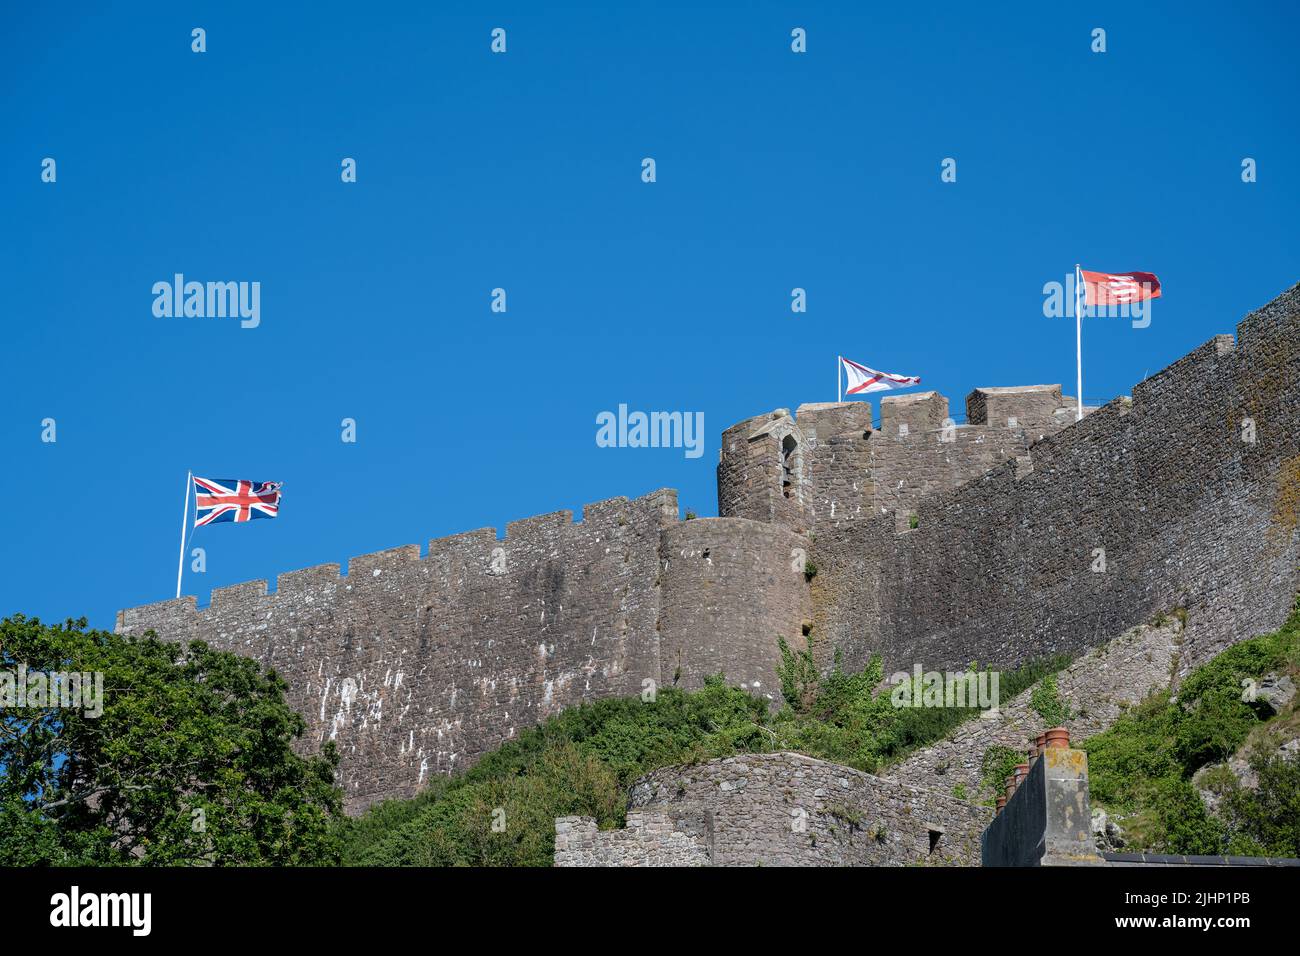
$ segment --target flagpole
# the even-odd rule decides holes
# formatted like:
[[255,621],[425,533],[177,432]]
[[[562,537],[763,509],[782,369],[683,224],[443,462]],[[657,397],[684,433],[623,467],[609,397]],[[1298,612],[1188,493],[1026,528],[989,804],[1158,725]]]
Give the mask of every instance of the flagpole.
[[1081,348],[1081,324],[1082,314],[1081,297],[1082,285],[1080,264],[1076,263],[1075,309],[1076,313],[1076,353],[1077,375],[1077,404],[1076,421],[1082,420],[1083,415],[1082,355]]
[[188,471],[187,475],[180,543],[180,549],[178,561],[178,568],[176,598],[180,599],[185,549],[185,539],[189,516],[189,496],[192,483],[192,471]]
[[842,357],[837,355],[837,404],[842,402]]

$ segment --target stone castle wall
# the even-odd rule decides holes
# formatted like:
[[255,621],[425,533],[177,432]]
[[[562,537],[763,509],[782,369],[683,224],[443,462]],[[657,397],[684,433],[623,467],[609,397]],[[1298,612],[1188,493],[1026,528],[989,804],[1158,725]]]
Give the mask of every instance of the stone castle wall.
[[723,432],[718,469],[719,515],[783,524],[793,530],[813,532],[893,512],[896,530],[906,530],[911,515],[924,499],[953,490],[1013,458],[1028,467],[1030,445],[1064,428],[1074,420],[1074,400],[1061,395],[1059,386],[1029,386],[1021,388],[981,388],[967,397],[968,423],[958,424],[949,416],[948,399],[935,392],[883,397],[880,429],[872,429],[869,404],[860,402],[801,405],[793,416],[784,408],[743,421]]
[[[1080,653],[1162,613],[1185,607],[1189,622],[1180,661],[1185,671],[1238,640],[1275,628],[1284,620],[1300,585],[1297,515],[1300,510],[1300,299],[1298,286],[1241,322],[1238,342],[1221,335],[1133,389],[1132,401],[1117,400],[1028,448],[1028,462],[1010,460],[954,490],[927,497],[917,509],[918,527],[898,534],[892,514],[815,529],[814,634],[842,649],[847,663],[881,652],[889,670],[960,668],[973,661],[1008,667],[1060,652]],[[1254,442],[1243,440],[1245,419],[1254,423]]]
[[794,753],[740,755],[691,766],[668,767],[643,777],[631,788],[628,829],[597,832],[594,821],[584,818],[557,819],[557,866],[689,865],[744,866],[979,865],[980,834],[993,818],[992,810],[937,793]]
[[632,811],[627,814],[626,827],[616,830],[600,831],[593,817],[562,817],[556,819],[554,865],[558,867],[647,867],[712,866],[706,843],[695,835],[678,828],[672,818],[663,813]]
[[[805,480],[804,453],[808,443],[786,410],[778,410],[767,415],[757,416],[732,426],[723,433],[717,477],[719,512],[720,517],[738,517],[766,523],[778,523],[799,532],[807,527],[805,496],[807,485]],[[790,474],[783,473],[784,448],[787,440],[794,444],[793,456],[787,463]]]
[[[967,424],[947,426],[947,400],[935,393],[885,398],[878,432],[865,403],[815,404],[752,418],[724,431],[718,474],[720,518],[679,521],[674,491],[587,505],[578,524],[567,511],[511,523],[503,541],[489,528],[433,541],[424,557],[415,544],[353,559],[344,577],[333,564],[280,575],[273,594],[262,580],[217,590],[204,610],[191,597],[119,612],[118,630],[185,640],[199,638],[274,666],[289,682],[291,703],[309,720],[309,748],[335,739],[343,755],[341,781],[353,812],[383,797],[410,796],[434,773],[451,773],[568,705],[601,697],[638,695],[648,683],[694,687],[718,671],[761,696],[776,697],[777,639],[798,647],[809,629],[822,649],[838,648],[848,669],[880,652],[891,670],[961,668],[972,661],[1006,668],[1061,651],[1080,653],[1178,606],[1189,613],[1180,665],[1192,667],[1233,642],[1279,625],[1300,585],[1300,292],[1299,286],[1245,319],[1237,343],[1222,335],[1076,424],[1057,386],[975,390],[967,401]],[[1252,419],[1256,440],[1243,442],[1242,419]]]
[[1032,433],[1023,428],[991,427],[980,425],[923,430],[909,427],[907,434],[883,430],[872,437],[871,462],[876,488],[875,513],[894,513],[894,531],[905,531],[910,527],[911,519],[925,499],[952,490],[1009,460],[1019,459],[1027,462]]
[[804,568],[811,541],[779,526],[740,519],[696,519],[666,527],[661,542],[661,661],[662,683],[698,688],[706,677],[722,673],[730,683],[741,685],[755,695],[779,702],[780,694],[775,679],[780,637],[792,647],[804,647],[803,625],[812,621],[812,605]]
[[432,541],[424,557],[415,544],[352,559],[343,578],[336,563],[281,575],[273,594],[261,580],[215,590],[209,608],[198,610],[192,597],[122,611],[117,630],[136,633],[151,629],[170,640],[202,639],[216,647],[254,657],[277,670],[289,683],[289,701],[309,722],[309,748],[334,739],[342,752],[341,780],[351,812],[382,798],[412,796],[431,774],[455,772],[525,729],[583,700],[640,694],[649,682],[698,688],[706,675],[722,672],[757,694],[774,695],[778,636],[800,646],[803,622],[812,616],[802,562],[810,543],[781,527],[742,520],[678,520],[676,493],[662,490],[633,501],[622,497],[586,506],[580,523],[567,511],[509,523],[504,541],[491,528]]

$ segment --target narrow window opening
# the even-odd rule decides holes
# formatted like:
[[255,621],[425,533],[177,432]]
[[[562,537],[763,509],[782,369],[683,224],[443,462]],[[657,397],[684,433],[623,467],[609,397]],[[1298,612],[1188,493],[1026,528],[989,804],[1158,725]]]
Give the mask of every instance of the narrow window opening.
[[795,492],[796,468],[795,454],[797,447],[797,443],[793,436],[787,435],[782,442],[781,450],[782,494],[787,498],[793,497]]

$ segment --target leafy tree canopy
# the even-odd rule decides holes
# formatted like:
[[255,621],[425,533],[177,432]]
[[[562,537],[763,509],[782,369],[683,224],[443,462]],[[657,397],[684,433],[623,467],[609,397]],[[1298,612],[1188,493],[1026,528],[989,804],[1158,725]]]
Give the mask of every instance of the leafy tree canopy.
[[[0,713],[0,865],[236,865],[328,863],[338,858],[332,821],[341,816],[341,794],[333,780],[338,758],[330,744],[321,756],[302,758],[290,746],[304,731],[304,721],[284,703],[284,681],[254,661],[192,642],[189,646],[86,629],[85,619],[55,627],[19,615],[0,621],[0,687],[11,695]],[[102,673],[102,708],[55,706],[61,701],[15,697],[19,669],[43,675],[53,672]]]

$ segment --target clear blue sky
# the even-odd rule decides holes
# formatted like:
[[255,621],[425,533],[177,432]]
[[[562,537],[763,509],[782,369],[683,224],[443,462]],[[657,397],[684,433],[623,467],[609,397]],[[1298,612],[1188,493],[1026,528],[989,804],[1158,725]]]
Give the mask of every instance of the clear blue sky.
[[[733,421],[777,407],[833,399],[835,354],[922,379],[954,401],[975,386],[1062,382],[1073,393],[1074,323],[1042,317],[1042,286],[1073,268],[1155,271],[1165,286],[1149,329],[1098,319],[1085,328],[1086,400],[1106,401],[1182,355],[1300,279],[1297,16],[1293,4],[904,4],[564,5],[310,4],[293,13],[268,3],[90,3],[10,5],[0,41],[0,270],[4,293],[0,390],[0,610],[111,627],[116,608],[172,597],[185,473],[285,482],[280,519],[198,529],[209,573],[187,576],[185,590],[205,602],[210,588],[448,534],[670,485],[697,514],[714,514],[718,433]],[[151,286],[179,271],[191,279],[260,281],[261,327],[245,331],[232,319],[154,318]],[[595,416],[618,407],[705,412],[706,451],[597,448]],[[790,52],[791,28],[808,30],[808,53]],[[358,183],[340,182],[341,158],[357,159]],[[808,313],[790,312],[791,288],[807,289]],[[507,29],[507,54],[489,52],[492,28]],[[492,288],[507,289],[508,313],[489,311]],[[1241,183],[1242,158],[1258,160],[1258,183]],[[357,444],[339,441],[342,418],[357,420]],[[958,160],[958,182],[940,183],[943,158]],[[1107,53],[1090,52],[1092,28],[1107,29]],[[42,158],[57,159],[57,183],[41,183]],[[194,26],[207,29],[207,53],[190,52]],[[57,420],[57,443],[41,443],[41,419]],[[657,159],[657,183],[640,182],[645,156]]]

